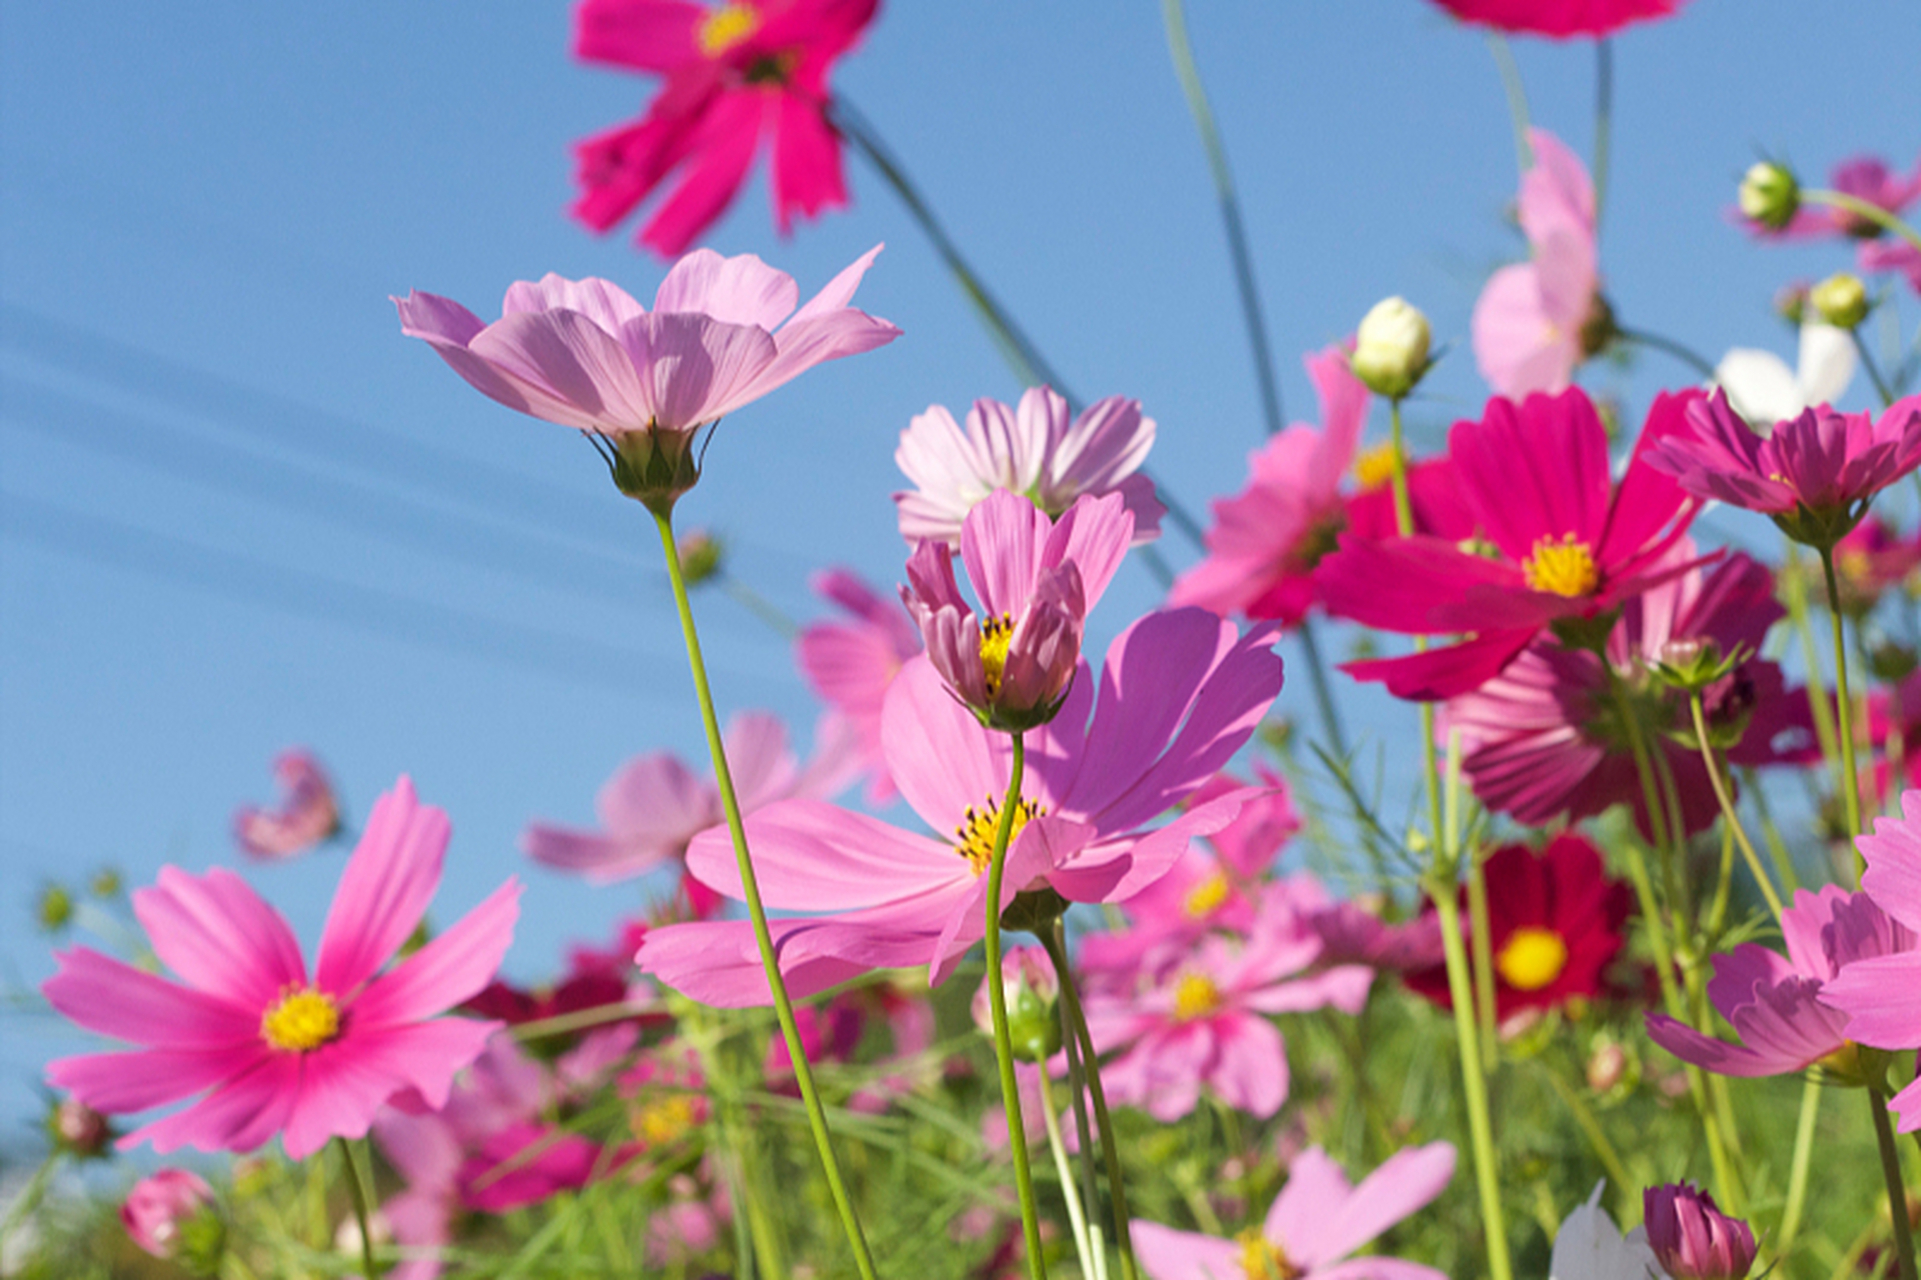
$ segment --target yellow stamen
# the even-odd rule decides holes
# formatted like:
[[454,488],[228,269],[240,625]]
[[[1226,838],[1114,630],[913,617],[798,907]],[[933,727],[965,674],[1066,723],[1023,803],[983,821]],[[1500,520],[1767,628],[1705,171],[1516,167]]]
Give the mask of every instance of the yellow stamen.
[[1230,886],[1224,874],[1217,871],[1190,889],[1184,900],[1182,909],[1189,918],[1198,920],[1206,917],[1222,905],[1229,896]]
[[1010,615],[1004,614],[983,619],[980,624],[980,652],[985,678],[985,689],[989,699],[997,698],[1000,692],[1014,625]]
[[1259,1228],[1249,1227],[1236,1236],[1236,1241],[1241,1247],[1240,1265],[1247,1280],[1297,1280],[1307,1274],[1304,1268],[1294,1264],[1281,1247],[1267,1240]]
[[1534,991],[1547,987],[1557,979],[1566,967],[1569,952],[1562,937],[1553,930],[1530,926],[1516,929],[1497,955],[1495,966],[1500,975],[1511,987],[1523,991]]
[[1573,598],[1592,593],[1598,584],[1599,577],[1590,546],[1568,533],[1559,542],[1546,538],[1537,540],[1523,568],[1526,585],[1533,590]]
[[718,57],[754,34],[762,24],[758,11],[743,5],[728,4],[710,13],[700,24],[697,34],[697,40],[702,52],[710,58]]
[[1356,456],[1353,466],[1353,474],[1358,485],[1365,491],[1375,490],[1390,483],[1394,468],[1394,447],[1391,440],[1362,451]]
[[303,988],[288,988],[262,1017],[260,1027],[262,1037],[273,1047],[282,1051],[303,1052],[315,1049],[334,1039],[339,1033],[339,1009],[331,997],[319,991]]
[[[967,807],[963,820],[956,828],[956,850],[968,860],[976,876],[987,870],[991,862],[1000,819],[999,799],[989,796],[983,808]],[[1015,807],[1008,839],[1009,848],[1030,819],[1042,815],[1045,811],[1038,803],[1023,798]]]
[[696,1095],[689,1093],[675,1093],[651,1101],[638,1108],[633,1117],[634,1130],[650,1146],[665,1146],[677,1142],[696,1126],[699,1119]]
[[1204,975],[1189,973],[1180,977],[1175,990],[1173,1017],[1178,1022],[1185,1022],[1209,1016],[1218,1011],[1222,1004],[1221,994],[1216,984]]

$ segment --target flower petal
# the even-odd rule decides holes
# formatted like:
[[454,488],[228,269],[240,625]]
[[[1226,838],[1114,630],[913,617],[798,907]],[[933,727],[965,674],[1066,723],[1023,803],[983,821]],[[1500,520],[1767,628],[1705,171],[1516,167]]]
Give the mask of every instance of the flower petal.
[[438,885],[451,827],[443,810],[419,804],[411,780],[404,775],[376,803],[341,880],[323,930],[316,968],[316,984],[324,991],[344,997],[365,983],[392,957],[418,924]]

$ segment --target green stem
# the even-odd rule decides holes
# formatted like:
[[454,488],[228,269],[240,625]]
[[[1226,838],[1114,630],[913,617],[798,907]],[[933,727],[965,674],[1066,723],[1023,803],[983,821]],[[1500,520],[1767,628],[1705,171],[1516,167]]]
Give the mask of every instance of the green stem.
[[1465,946],[1462,940],[1456,885],[1431,881],[1427,889],[1436,909],[1440,927],[1457,1036],[1481,1212],[1490,1280],[1511,1280],[1512,1270],[1499,1187],[1498,1155],[1492,1138],[1485,1079],[1481,1070]]
[[37,1168],[26,1186],[10,1207],[5,1219],[0,1225],[0,1257],[6,1256],[4,1249],[16,1229],[30,1217],[43,1198],[60,1159],[58,1150],[49,1153]]
[[1879,1089],[1871,1087],[1868,1093],[1879,1153],[1889,1199],[1890,1213],[1901,1280],[1917,1280],[1915,1249],[1909,1219],[1906,1189],[1892,1127],[1887,1110],[1888,1096]]
[[1790,1255],[1800,1224],[1805,1202],[1815,1134],[1823,1087],[1817,1076],[1811,1075],[1805,1082],[1797,1126],[1785,1206],[1775,1248],[1777,1258],[1785,1259]]
[[1490,30],[1487,35],[1488,44],[1503,85],[1513,130],[1519,171],[1524,174],[1533,167],[1534,159],[1529,133],[1530,115],[1525,89],[1518,67],[1503,35],[1497,31]]
[[999,817],[987,880],[984,934],[988,988],[996,1054],[1022,1219],[1028,1273],[1033,1280],[1045,1280],[1046,1272],[1017,1078],[1015,1070],[1003,975],[1000,936],[1001,894],[1007,853],[1016,815],[1021,808],[1024,767],[1024,735],[1018,730],[1012,734],[1012,758],[1010,780]]
[[[1400,397],[1390,399],[1391,483],[1398,535],[1405,538],[1413,534],[1415,525],[1407,473]],[[1434,857],[1441,857],[1444,825],[1443,799],[1435,734],[1435,709],[1432,702],[1423,702],[1421,706],[1423,754],[1430,809],[1430,832]],[[1426,636],[1416,636],[1414,641],[1417,652],[1426,650]]]
[[669,509],[653,512],[660,535],[721,800],[736,857],[743,892],[776,1011],[828,1186],[863,1280],[875,1280],[876,1273],[868,1245],[845,1186],[787,990],[782,977],[750,855],[739,804],[728,764],[673,530]]
[[[1798,547],[1790,543],[1784,571],[1779,577],[1785,606],[1800,640],[1803,662],[1808,675],[1806,691],[1818,741],[1830,769],[1836,773],[1834,784],[1839,789],[1839,740],[1834,721],[1833,707],[1816,675],[1821,669],[1819,650],[1810,616],[1805,579],[1801,571],[1801,561]],[[1921,482],[1921,472],[1916,472],[1917,482]]]
[[1495,1069],[1498,1051],[1495,979],[1486,880],[1482,861],[1477,857],[1468,860],[1468,893],[1471,967],[1470,972],[1484,1068],[1491,1073]]
[[1737,843],[1765,899],[1778,921],[1783,913],[1784,907],[1760,858],[1745,831],[1723,778],[1716,752],[1710,743],[1701,694],[1696,690],[1690,692],[1690,707],[1697,743],[1725,822]]
[[1841,192],[1825,189],[1804,189],[1799,193],[1802,204],[1819,204],[1837,208],[1852,213],[1905,240],[1916,248],[1921,250],[1921,233],[1894,214],[1872,203]]
[[1828,592],[1837,683],[1837,728],[1843,776],[1841,782],[1847,817],[1847,831],[1850,841],[1861,834],[1861,807],[1853,725],[1853,710],[1848,675],[1848,665],[1844,634],[1844,618],[1841,606],[1831,547],[1823,547],[1819,549]]
[[363,1271],[365,1280],[379,1280],[382,1273],[374,1257],[369,1188],[363,1181],[361,1169],[355,1159],[353,1147],[344,1137],[336,1137],[335,1142],[346,1170],[352,1205],[359,1230]]
[[578,1031],[627,1020],[662,1011],[659,1002],[630,1003],[621,1001],[518,1024],[510,1029],[513,1039],[523,1042],[568,1034]]
[[1688,365],[1704,379],[1713,380],[1716,375],[1715,367],[1704,358],[1680,342],[1646,331],[1617,327],[1615,331],[1618,337],[1628,342],[1665,353]]
[[1536,1059],[1541,1071],[1554,1091],[1573,1116],[1616,1189],[1627,1189],[1635,1185],[1619,1155],[1592,1110],[1574,1087],[1567,1083],[1553,1067]]
[[[1088,1230],[1090,1246],[1104,1280],[1106,1273],[1105,1247],[1096,1214],[1098,1204],[1095,1142],[1088,1114],[1085,1068],[1071,1018],[1064,1000],[1057,1003],[1068,1070],[1068,1082],[1079,1147],[1080,1195],[1089,1215]],[[1052,930],[1048,927],[1040,936],[1045,948]],[[1050,946],[1048,950],[1052,963],[1053,952]]]
[[733,575],[729,573],[721,575],[722,585],[729,595],[758,618],[784,640],[791,641],[798,635],[800,628],[787,614]]
[[1050,1073],[1046,1061],[1037,1064],[1044,1123],[1051,1153],[1065,1202],[1083,1278],[1089,1280],[1096,1275],[1083,1206],[1066,1152],[1053,1093]]
[[1897,397],[1881,374],[1868,345],[1861,335],[1860,331],[1857,327],[1849,330],[1849,335],[1853,342],[1859,356],[1863,368],[1868,375],[1884,408],[1892,405]]
[[1303,615],[1297,634],[1306,660],[1311,688],[1333,753],[1344,758],[1347,752],[1342,725],[1319,648],[1314,619],[1311,615]]
[[1611,40],[1606,37],[1596,40],[1596,84],[1594,153],[1592,169],[1595,232],[1597,239],[1604,209],[1610,171],[1613,104],[1613,57]]

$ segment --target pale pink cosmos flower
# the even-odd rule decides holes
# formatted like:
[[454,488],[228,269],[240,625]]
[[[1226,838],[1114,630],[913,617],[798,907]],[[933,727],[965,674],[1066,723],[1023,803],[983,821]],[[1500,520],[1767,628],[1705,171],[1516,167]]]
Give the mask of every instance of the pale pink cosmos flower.
[[915,489],[894,493],[902,536],[912,545],[933,538],[958,547],[965,515],[994,491],[1021,494],[1052,517],[1064,513],[1080,496],[1118,493],[1134,518],[1133,539],[1138,544],[1157,538],[1164,510],[1148,477],[1138,472],[1155,440],[1156,422],[1142,415],[1139,401],[1111,395],[1073,416],[1065,399],[1047,386],[1026,390],[1017,408],[989,399],[977,400],[967,416],[965,432],[942,405],[931,406],[903,432],[894,458]]
[[259,860],[281,860],[298,855],[334,837],[342,828],[339,804],[329,778],[314,754],[298,747],[281,753],[273,763],[274,776],[284,792],[278,808],[270,809],[244,805],[233,817],[233,835],[242,853]]
[[1136,1219],[1131,1230],[1140,1264],[1151,1280],[1228,1280],[1233,1277],[1287,1276],[1299,1280],[1444,1280],[1443,1273],[1419,1264],[1378,1256],[1342,1261],[1387,1229],[1432,1202],[1452,1179],[1455,1149],[1445,1141],[1397,1152],[1356,1186],[1351,1184],[1341,1167],[1318,1146],[1302,1151],[1290,1164],[1288,1181],[1274,1201],[1260,1228],[1232,1241],[1174,1229]]
[[[1216,831],[1233,819],[1247,796],[1230,794],[1187,809],[1163,827],[1146,825],[1190,798],[1246,742],[1282,685],[1271,628],[1240,636],[1232,625],[1198,608],[1149,614],[1129,627],[1108,649],[1097,702],[1092,673],[1083,667],[1055,719],[1026,735],[1027,763],[1003,885],[1003,910],[1024,888],[1049,886],[1071,901],[1123,901],[1162,874],[1192,838]],[[787,987],[798,998],[873,969],[931,965],[935,983],[982,933],[988,862],[1011,771],[1011,736],[985,728],[953,698],[927,656],[909,661],[889,691],[881,729],[890,772],[910,806],[936,835],[922,835],[818,801],[787,799],[746,819],[762,893],[769,909],[808,914],[770,922]],[[669,926],[650,931],[637,958],[642,969],[693,998],[725,1007],[767,1003],[771,997],[749,924],[737,921]],[[712,831],[696,838],[688,851],[691,871],[732,898],[743,894],[726,837]]]
[[204,1150],[252,1151],[279,1133],[289,1158],[302,1160],[334,1137],[363,1137],[378,1109],[396,1094],[413,1089],[434,1108],[445,1104],[455,1073],[476,1058],[498,1023],[436,1016],[474,995],[492,978],[510,941],[521,887],[512,879],[450,928],[387,972],[381,971],[415,930],[440,880],[449,827],[444,811],[419,804],[405,776],[376,805],[343,876],[325,925],[312,978],[286,920],[236,875],[219,867],[201,876],[163,867],[157,886],[133,894],[134,909],[159,959],[183,979],[177,983],[81,946],[56,955],[60,970],[41,989],[51,1005],[88,1030],[134,1042],[139,1050],[64,1058],[48,1066],[48,1080],[108,1115],[142,1111],[203,1094],[193,1105],[141,1127],[120,1140],[123,1148],[149,1140],[162,1154],[188,1145]]
[[1119,494],[1081,497],[1056,522],[1022,497],[997,490],[966,515],[960,554],[981,606],[978,615],[961,594],[946,543],[924,539],[908,561],[901,599],[922,633],[929,658],[958,699],[991,726],[1011,731],[1030,728],[1052,717],[1076,671],[1086,615],[1098,601],[1128,550],[1133,524]]
[[[1911,941],[1921,934],[1921,790],[1904,792],[1900,818],[1876,818],[1873,834],[1857,837],[1856,846],[1867,864],[1861,883],[1868,898],[1909,935],[1910,948],[1897,953],[1853,960],[1821,988],[1821,1001],[1850,1016],[1844,1034],[1857,1043],[1884,1049],[1907,1050],[1921,1047],[1921,952]],[[1899,1113],[1901,1132],[1921,1131],[1921,1082],[1910,1084],[1892,1097],[1889,1108]]]
[[[1162,876],[1128,901],[1126,912],[1134,924],[1122,946],[1136,952],[1161,939],[1193,937],[1212,929],[1243,931],[1252,925],[1261,887],[1276,856],[1302,825],[1284,777],[1265,764],[1256,764],[1256,790],[1230,824],[1206,838],[1207,848],[1192,844]],[[1220,795],[1242,791],[1250,785],[1224,772],[1196,792],[1195,803],[1203,803]]]
[[130,1238],[144,1252],[161,1259],[172,1259],[182,1250],[182,1225],[215,1204],[214,1190],[202,1177],[190,1171],[177,1168],[164,1168],[136,1182],[120,1209],[121,1220]]
[[796,658],[809,687],[831,708],[829,715],[845,723],[855,767],[868,776],[867,799],[876,806],[892,800],[897,792],[886,770],[880,743],[880,719],[887,689],[903,664],[923,649],[920,634],[896,603],[883,598],[849,569],[831,569],[814,577],[813,590],[849,615],[846,619],[814,622],[803,629],[796,643]]
[[876,245],[799,309],[795,280],[750,254],[726,258],[700,249],[678,260],[659,286],[651,312],[613,283],[594,277],[575,282],[551,273],[536,282],[518,281],[507,290],[501,319],[489,325],[451,299],[416,291],[395,301],[405,334],[423,339],[474,388],[511,409],[587,433],[612,448],[617,481],[626,492],[682,491],[699,477],[690,446],[695,433],[823,362],[874,349],[898,337],[900,329],[847,305],[881,247]]
[[1531,261],[1502,268],[1489,277],[1471,317],[1472,344],[1480,372],[1498,394],[1517,399],[1534,392],[1555,393],[1565,390],[1577,365],[1597,348],[1603,334],[1591,331],[1600,303],[1593,188],[1584,165],[1571,149],[1546,130],[1535,128],[1529,134],[1535,162],[1521,181],[1517,215],[1531,250]]

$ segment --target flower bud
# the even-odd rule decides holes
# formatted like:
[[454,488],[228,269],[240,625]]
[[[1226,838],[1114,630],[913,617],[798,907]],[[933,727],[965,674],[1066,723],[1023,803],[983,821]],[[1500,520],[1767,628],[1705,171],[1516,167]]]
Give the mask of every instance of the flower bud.
[[1778,231],[1786,227],[1798,210],[1800,203],[1800,190],[1795,176],[1783,165],[1770,161],[1762,161],[1749,168],[1740,185],[1738,195],[1739,209],[1743,216],[1768,229]]
[[55,884],[46,886],[42,891],[35,905],[35,920],[42,930],[49,933],[58,933],[71,923],[75,908],[72,896],[65,887]]
[[[1061,1048],[1061,1026],[1055,1008],[1059,993],[1058,979],[1045,952],[1039,947],[1016,947],[1002,956],[1002,981],[1006,999],[1011,1044],[1014,1057],[1027,1062],[1044,1062]],[[972,1015],[977,1028],[991,1038],[993,1034],[989,977],[984,977],[972,1003]]]
[[686,584],[691,588],[713,578],[722,570],[724,546],[720,541],[705,530],[693,530],[678,539],[677,550],[682,562],[682,570]]
[[89,882],[89,890],[95,897],[105,900],[111,900],[119,897],[124,887],[122,877],[116,868],[106,867],[97,871]]
[[127,1233],[138,1247],[157,1258],[174,1260],[195,1274],[212,1275],[217,1269],[225,1247],[225,1225],[215,1204],[212,1188],[201,1177],[186,1170],[168,1168],[141,1180],[132,1188],[120,1212]]
[[90,1159],[104,1156],[114,1134],[105,1116],[77,1099],[67,1098],[52,1104],[46,1120],[47,1133],[56,1149],[78,1159]]
[[1859,326],[1868,316],[1870,305],[1864,283],[1857,275],[1841,271],[1829,277],[1813,287],[1809,295],[1809,301],[1823,322],[1840,329],[1851,330]]
[[1426,316],[1397,295],[1376,304],[1364,317],[1356,333],[1356,347],[1349,360],[1352,373],[1374,393],[1397,400],[1406,396],[1420,380],[1428,368],[1431,330]]
[[1793,282],[1777,291],[1773,300],[1773,309],[1778,316],[1798,331],[1804,322],[1809,301],[1810,286],[1803,282]]
[[1721,1213],[1708,1193],[1689,1184],[1668,1184],[1644,1190],[1644,1220],[1650,1245],[1665,1271],[1676,1280],[1745,1280],[1756,1256],[1756,1242],[1749,1224]]

